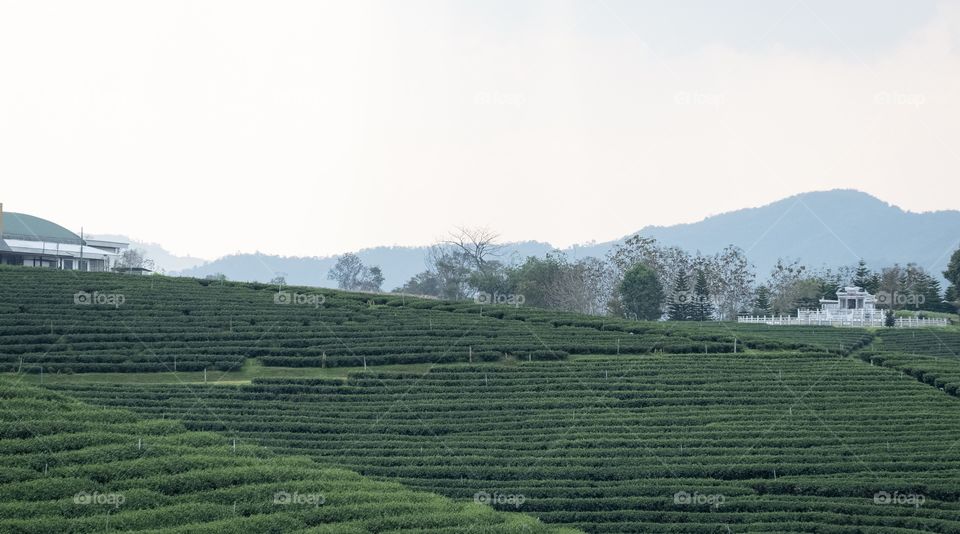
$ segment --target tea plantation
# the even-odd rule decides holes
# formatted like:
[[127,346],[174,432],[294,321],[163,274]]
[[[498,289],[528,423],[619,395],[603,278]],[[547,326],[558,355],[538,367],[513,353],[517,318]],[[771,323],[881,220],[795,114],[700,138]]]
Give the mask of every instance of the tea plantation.
[[225,283],[185,278],[119,276],[114,274],[50,271],[0,266],[0,372],[46,373],[227,371],[239,369],[247,358],[258,358],[262,365],[288,367],[324,367],[398,364],[497,361],[506,358],[526,360],[558,360],[573,354],[728,352],[749,347],[773,350],[814,346],[842,354],[866,342],[863,332],[798,329],[785,335],[770,335],[769,329],[712,323],[705,325],[642,323],[537,310],[409,298],[397,295],[348,293],[310,288],[279,288],[261,284]]
[[872,364],[881,365],[895,369],[924,383],[937,388],[953,396],[960,397],[960,332],[950,329],[911,329],[882,331],[870,348],[859,353],[860,358]]
[[194,532],[548,532],[553,527],[591,532],[960,532],[960,333],[956,329],[902,330],[629,321],[516,307],[196,279],[48,271],[0,266],[0,494],[0,532],[76,532],[142,530]]
[[188,431],[176,421],[143,419],[126,410],[96,408],[55,393],[0,378],[0,466],[0,533],[121,532],[125,531],[201,533],[246,532],[360,533],[408,531],[425,532],[559,532],[525,515],[498,513],[480,504],[454,501],[392,483],[374,481],[347,470],[322,468],[309,458],[277,455],[255,445],[234,442],[222,435]]
[[[327,464],[464,500],[479,493],[525,496],[521,508],[504,502],[498,509],[531,512],[542,520],[597,532],[830,532],[856,524],[859,532],[960,532],[960,410],[955,399],[881,367],[835,356],[799,353],[757,353],[746,355],[668,355],[592,358],[570,362],[522,362],[512,367],[440,366],[425,374],[357,372],[346,381],[259,380],[249,386],[117,385],[61,386],[64,391],[93,403],[128,408],[152,417],[180,418],[191,429],[217,432],[264,445],[284,454],[307,455]],[[885,496],[923,496],[922,506],[883,502]]]

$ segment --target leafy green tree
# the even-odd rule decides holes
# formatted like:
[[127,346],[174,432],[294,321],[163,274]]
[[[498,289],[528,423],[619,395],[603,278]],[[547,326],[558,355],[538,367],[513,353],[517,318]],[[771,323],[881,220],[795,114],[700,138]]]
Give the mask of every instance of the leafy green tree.
[[778,260],[771,272],[769,283],[771,290],[772,314],[792,314],[799,308],[815,308],[819,306],[819,300],[823,290],[823,276],[813,274],[808,268],[797,261],[786,263],[782,260]]
[[438,280],[440,291],[439,297],[450,300],[459,300],[466,299],[471,293],[469,279],[476,259],[456,247],[441,245],[434,245],[428,255],[428,263],[429,269]]
[[378,266],[372,266],[374,267],[364,268],[359,281],[359,289],[362,291],[377,292],[381,291],[384,278],[381,268]]
[[829,269],[821,273],[821,274],[818,278],[820,289],[820,298],[825,299],[836,299],[836,295],[843,285],[842,275],[838,273],[834,274]]
[[958,292],[958,286],[952,284],[945,292],[944,300],[946,304],[953,307],[954,311],[960,312],[960,292]]
[[710,293],[706,276],[703,270],[698,270],[694,287],[694,297],[691,308],[692,314],[692,319],[696,321],[708,321],[713,319],[715,312]]
[[947,268],[943,273],[944,277],[954,286],[960,286],[960,248],[952,254],[952,255]]
[[500,262],[495,260],[491,260],[484,263],[482,267],[470,273],[468,280],[471,287],[477,291],[491,295],[498,294],[507,294],[513,292],[509,280],[509,270]]
[[346,253],[338,258],[337,262],[327,275],[328,279],[336,281],[339,289],[354,291],[358,290],[375,292],[380,291],[384,278],[380,266],[366,267],[357,255],[350,253]]
[[660,318],[662,305],[664,296],[661,284],[655,271],[644,264],[638,264],[626,271],[618,289],[621,305],[627,317],[642,320],[656,320]]
[[950,284],[947,289],[944,301],[952,304],[960,313],[960,248],[952,254],[947,269],[942,273]]
[[[823,293],[825,283],[822,278],[814,277],[799,280],[793,288],[794,294],[794,308],[813,309],[819,308],[821,295]],[[791,313],[796,310],[790,309]]]
[[683,321],[690,320],[693,314],[692,305],[692,295],[690,289],[688,275],[683,271],[679,271],[676,276],[674,283],[673,290],[670,296],[668,306],[668,315],[670,320],[679,321]]
[[394,292],[437,297],[441,297],[441,288],[439,279],[432,271],[424,271],[415,275],[402,286],[393,290]]
[[562,277],[565,266],[565,262],[561,256],[547,254],[545,258],[529,257],[521,264],[509,272],[509,285],[518,294],[523,294],[525,301],[525,305],[546,308],[552,308],[555,302],[554,298],[554,292]]
[[359,257],[351,253],[347,253],[339,257],[335,265],[328,273],[327,278],[337,282],[338,289],[349,290],[355,290],[360,288],[360,279],[364,270],[363,264]]

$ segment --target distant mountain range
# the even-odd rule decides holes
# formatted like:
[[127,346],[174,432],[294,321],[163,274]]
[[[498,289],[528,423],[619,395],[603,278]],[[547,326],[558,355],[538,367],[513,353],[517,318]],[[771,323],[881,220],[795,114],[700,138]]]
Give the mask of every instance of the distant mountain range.
[[[731,244],[741,247],[753,263],[760,278],[765,278],[779,258],[800,260],[810,267],[854,265],[861,257],[873,268],[900,263],[915,262],[939,276],[951,254],[960,244],[960,210],[919,213],[908,212],[865,193],[853,190],[833,190],[799,194],[761,207],[738,210],[710,217],[695,223],[641,228],[638,233],[656,238],[660,243],[679,246],[692,252],[714,253]],[[284,257],[257,253],[229,255],[203,264],[195,258],[176,257],[160,249],[147,249],[148,255],[169,273],[200,277],[220,272],[233,280],[267,281],[282,272],[290,284],[330,287],[326,274],[336,261],[336,257]],[[397,287],[424,268],[428,247],[376,247],[356,252],[366,265],[381,265],[385,276],[385,290]],[[555,249],[548,243],[530,241],[505,245],[503,259],[519,261],[528,256],[541,256]],[[603,256],[622,239],[564,249],[570,257]]]
[[[862,258],[874,269],[896,263],[903,264],[914,262],[939,276],[946,266],[951,254],[960,246],[960,211],[953,210],[919,213],[909,212],[860,191],[839,189],[829,191],[802,193],[761,207],[743,209],[709,217],[699,222],[662,227],[649,225],[638,232],[655,238],[662,243],[679,246],[689,251],[716,252],[731,243],[743,249],[762,279],[766,277],[779,258],[800,260],[810,267],[854,265]],[[578,253],[589,255],[603,254],[617,241],[579,249]]]

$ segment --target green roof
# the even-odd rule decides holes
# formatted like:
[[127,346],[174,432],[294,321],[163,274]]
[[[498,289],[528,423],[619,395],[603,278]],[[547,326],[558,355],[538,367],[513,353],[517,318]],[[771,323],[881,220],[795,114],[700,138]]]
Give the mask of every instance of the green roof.
[[54,242],[69,244],[83,244],[79,236],[63,227],[50,221],[41,218],[26,214],[11,212],[3,212],[2,217],[2,237],[6,239],[13,239]]

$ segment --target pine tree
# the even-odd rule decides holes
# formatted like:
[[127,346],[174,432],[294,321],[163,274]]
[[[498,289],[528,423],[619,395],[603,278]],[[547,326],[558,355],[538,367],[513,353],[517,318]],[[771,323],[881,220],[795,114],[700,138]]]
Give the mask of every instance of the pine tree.
[[947,306],[951,307],[951,311],[956,311],[960,314],[960,291],[958,291],[958,287],[956,285],[952,285],[947,288],[945,293],[944,300]]
[[895,313],[892,309],[886,311],[885,320],[884,318],[884,323],[886,327],[896,327],[896,318]]
[[858,263],[852,282],[854,286],[860,287],[869,292],[874,293],[879,285],[879,277],[868,268],[865,260],[861,259]]
[[892,293],[891,306],[891,310],[909,309],[908,303],[909,301],[908,297],[912,292],[912,284],[906,270],[902,270],[899,274],[896,280],[895,290]]
[[670,320],[679,321],[684,321],[688,320],[692,317],[691,298],[688,276],[684,271],[680,271],[677,275],[672,293],[670,297],[668,308],[668,315]]
[[715,311],[711,300],[706,276],[703,270],[698,270],[694,288],[694,297],[692,305],[692,319],[698,321],[708,321],[713,319]]
[[772,310],[770,300],[770,289],[765,285],[761,285],[756,291],[756,297],[754,303],[754,314],[767,316],[772,313]]
[[918,299],[918,305],[919,309],[930,311],[946,311],[941,294],[941,285],[939,280],[922,270],[917,273],[914,289]]

